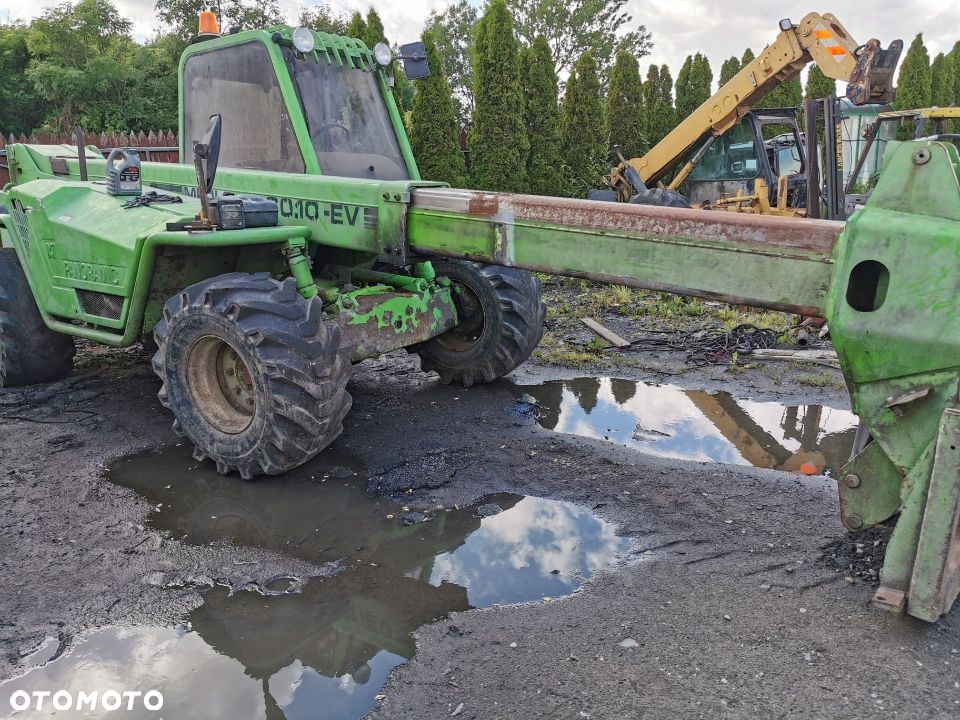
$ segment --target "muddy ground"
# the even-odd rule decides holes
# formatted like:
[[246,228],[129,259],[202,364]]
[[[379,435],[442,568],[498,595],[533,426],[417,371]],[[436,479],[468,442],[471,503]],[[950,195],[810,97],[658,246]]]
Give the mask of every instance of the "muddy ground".
[[[401,353],[358,365],[350,385],[355,404],[334,450],[361,457],[382,494],[400,494],[411,507],[463,504],[497,490],[569,500],[594,509],[637,543],[641,558],[603,573],[566,600],[465,612],[419,629],[417,656],[394,672],[375,718],[713,718],[844,718],[856,715],[943,718],[960,715],[960,614],[957,610],[934,626],[870,609],[871,584],[850,576],[849,562],[860,539],[847,536],[839,522],[834,480],[743,467],[660,459],[613,444],[549,432],[518,408],[515,392],[507,382],[469,389],[446,387],[419,371],[414,358]],[[315,575],[333,571],[280,554],[223,544],[187,545],[145,526],[149,502],[103,479],[104,466],[114,457],[178,442],[156,397],[158,384],[143,350],[105,352],[83,347],[72,378],[42,387],[0,391],[0,680],[21,673],[29,654],[48,637],[58,638],[60,654],[91,628],[130,624],[174,625],[201,602],[211,581],[249,590],[278,574]],[[578,322],[589,313],[628,337],[667,327],[691,328],[763,320],[785,334],[788,320],[679,306],[673,315],[630,309],[650,298],[611,296],[598,302],[576,285],[557,283],[546,288],[552,310],[545,345],[514,377],[521,383],[575,375],[604,374],[709,390],[725,389],[742,398],[847,406],[839,372],[818,366],[750,363],[690,369],[683,352],[664,350],[624,353],[604,352]]]

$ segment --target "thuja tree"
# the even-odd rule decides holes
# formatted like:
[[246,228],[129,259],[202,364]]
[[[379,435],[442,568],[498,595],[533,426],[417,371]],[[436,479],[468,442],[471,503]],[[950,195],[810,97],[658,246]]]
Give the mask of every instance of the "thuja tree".
[[521,57],[521,65],[524,80],[525,112],[525,123],[529,146],[526,167],[528,193],[540,195],[562,196],[568,193],[563,172],[563,163],[560,151],[560,119],[558,103],[558,79],[553,67],[550,47],[545,38],[539,35],[530,47],[524,50]]
[[619,52],[611,71],[606,106],[606,116],[608,124],[611,144],[618,145],[623,155],[628,158],[641,155],[649,148],[644,133],[644,90],[637,60],[631,53]]
[[439,56],[431,33],[427,32],[423,37],[427,60],[432,71],[430,75],[418,81],[418,87],[413,102],[411,121],[410,143],[422,177],[426,179],[446,182],[455,187],[464,187],[468,183],[464,158],[459,145],[459,128],[454,104],[447,79],[441,68]]
[[504,0],[492,0],[479,24],[475,46],[474,69],[474,93],[475,105],[470,145],[471,151],[471,182],[476,188],[497,191],[522,191],[526,185],[526,161],[529,147],[524,122],[524,101],[519,62],[519,44],[514,33],[513,22]]
[[609,143],[596,61],[588,50],[576,61],[567,84],[561,114],[561,149],[572,193],[576,196],[585,196],[590,189],[598,186],[609,164],[607,155]]

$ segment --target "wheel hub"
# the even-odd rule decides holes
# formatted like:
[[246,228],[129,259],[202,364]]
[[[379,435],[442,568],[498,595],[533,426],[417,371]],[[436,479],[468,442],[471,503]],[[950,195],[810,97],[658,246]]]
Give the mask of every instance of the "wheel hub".
[[195,407],[205,420],[216,429],[227,434],[237,434],[248,428],[256,412],[256,392],[249,366],[233,346],[219,337],[205,336],[196,341],[187,353],[186,374],[187,384]]
[[228,400],[240,411],[249,413],[255,404],[254,388],[248,367],[232,347],[224,342],[218,352],[217,363],[218,381]]
[[455,280],[451,282],[452,290],[452,296],[457,312],[459,322],[455,327],[437,337],[437,341],[449,349],[462,352],[475,345],[479,340],[483,332],[485,321],[481,302],[477,294],[467,285]]

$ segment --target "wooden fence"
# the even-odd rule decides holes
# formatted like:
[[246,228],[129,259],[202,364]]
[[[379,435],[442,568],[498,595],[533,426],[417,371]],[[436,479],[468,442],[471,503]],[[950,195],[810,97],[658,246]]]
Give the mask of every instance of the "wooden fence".
[[[142,131],[138,133],[84,133],[84,144],[95,146],[105,154],[117,147],[137,148],[143,161],[175,163],[179,161],[179,147],[177,134],[171,131],[151,131],[147,133]],[[6,145],[17,143],[42,144],[50,145],[63,144],[74,145],[73,133],[55,133],[33,132],[29,136],[12,134],[8,136],[0,133],[0,188],[9,181],[9,173],[6,158]]]

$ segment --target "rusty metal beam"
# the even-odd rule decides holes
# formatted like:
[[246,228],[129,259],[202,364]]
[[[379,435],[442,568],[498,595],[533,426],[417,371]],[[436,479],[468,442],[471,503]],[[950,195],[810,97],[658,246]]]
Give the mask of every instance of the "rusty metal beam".
[[830,282],[833,247],[843,224],[833,222],[790,219],[557,198],[435,188],[414,189],[407,219],[409,245],[414,252],[469,259],[729,302],[818,316],[823,314]]

